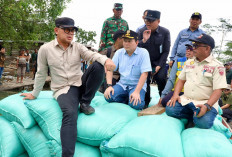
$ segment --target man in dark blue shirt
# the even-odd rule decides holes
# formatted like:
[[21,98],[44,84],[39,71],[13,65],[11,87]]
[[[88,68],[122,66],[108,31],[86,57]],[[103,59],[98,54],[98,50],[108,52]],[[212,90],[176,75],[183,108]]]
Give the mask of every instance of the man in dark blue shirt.
[[149,73],[147,81],[147,91],[145,99],[146,103],[146,105],[148,105],[150,101],[150,86],[151,76],[155,80],[158,86],[159,93],[160,95],[164,88],[166,83],[167,74],[166,71],[165,66],[170,49],[170,34],[169,30],[163,27],[159,26],[160,20],[160,12],[155,10],[148,10],[147,15],[145,18],[145,22],[146,26],[145,27],[141,29],[139,36],[139,42],[138,46],[147,49],[150,55],[150,57],[152,68],[152,73]]

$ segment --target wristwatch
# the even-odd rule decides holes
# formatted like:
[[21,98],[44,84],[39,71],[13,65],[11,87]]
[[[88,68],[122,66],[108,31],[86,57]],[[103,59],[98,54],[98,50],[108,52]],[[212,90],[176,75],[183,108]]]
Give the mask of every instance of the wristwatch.
[[209,111],[213,108],[208,104],[207,103],[203,104],[207,107],[207,111]]
[[107,84],[107,88],[111,86],[112,88],[112,84]]

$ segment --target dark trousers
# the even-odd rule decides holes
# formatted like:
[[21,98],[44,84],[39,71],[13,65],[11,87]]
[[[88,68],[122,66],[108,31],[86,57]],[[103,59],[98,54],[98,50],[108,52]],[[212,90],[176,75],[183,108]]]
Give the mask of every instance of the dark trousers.
[[[174,93],[174,91],[169,92],[162,100],[161,103],[163,107],[166,107],[167,104],[169,100],[170,100]],[[179,95],[180,96],[184,94],[183,92],[180,92]]]
[[90,104],[90,103],[99,87],[103,79],[104,68],[100,63],[96,62],[92,63],[94,64],[91,64],[82,77],[82,86],[78,87],[74,86],[71,86],[67,94],[61,94],[57,99],[58,102],[63,114],[62,124],[60,134],[61,138],[62,152],[62,157],[73,157],[75,150],[75,146],[77,135],[77,125],[78,111],[79,103],[83,103]]
[[228,108],[224,109],[222,109],[223,111],[223,113],[222,116],[228,119],[226,120],[228,121],[232,119],[232,109]]
[[[161,94],[166,84],[167,77],[166,68],[164,65],[163,67],[161,67],[159,71],[153,76],[153,78],[156,82],[158,86],[159,94],[161,97]],[[149,105],[150,101],[150,88],[151,78],[152,80],[151,75],[151,73],[148,73],[147,82],[147,89],[145,97],[145,108]],[[156,67],[152,67],[153,69]]]

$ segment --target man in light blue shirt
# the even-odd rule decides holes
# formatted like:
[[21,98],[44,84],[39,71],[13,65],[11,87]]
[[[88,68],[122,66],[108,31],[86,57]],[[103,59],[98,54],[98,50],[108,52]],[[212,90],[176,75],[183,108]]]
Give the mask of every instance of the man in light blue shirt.
[[205,32],[199,28],[200,23],[201,25],[202,19],[202,15],[200,13],[196,12],[194,13],[193,13],[189,21],[190,23],[190,24],[189,28],[187,28],[181,31],[180,32],[178,35],[171,52],[170,61],[169,65],[172,67],[174,61],[181,57],[185,57],[185,55],[186,49],[185,44],[189,44],[192,43],[188,40],[191,38],[191,39],[196,38],[201,35],[201,34]]
[[112,87],[112,78],[113,72],[107,71],[106,75],[107,83],[108,88],[106,90],[104,94],[106,101],[111,102],[118,102],[127,104],[131,107],[135,109],[139,110],[143,109],[145,103],[144,99],[147,85],[146,83],[148,72],[152,72],[149,54],[146,49],[137,47],[138,43],[138,35],[135,31],[128,30],[125,35],[123,35],[123,48],[118,50],[115,54],[112,60],[116,66],[116,70],[118,70],[120,74],[120,79],[118,83]]

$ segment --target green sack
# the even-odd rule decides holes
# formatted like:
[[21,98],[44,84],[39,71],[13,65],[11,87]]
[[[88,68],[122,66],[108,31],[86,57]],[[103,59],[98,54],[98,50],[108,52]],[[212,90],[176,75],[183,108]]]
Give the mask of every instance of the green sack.
[[183,157],[183,154],[181,138],[181,133],[184,128],[184,124],[180,120],[164,115],[153,115],[149,116],[145,116],[139,117],[133,120],[126,125],[119,133],[114,136],[108,141],[103,141],[100,148],[103,156],[117,157],[175,157]]
[[31,114],[34,118],[40,127],[47,139],[56,141],[60,144],[61,143],[60,138],[60,131],[62,120],[62,112],[57,101],[54,99],[44,99],[36,98],[38,99],[25,101],[25,104],[29,110]]
[[[91,146],[78,142],[75,145],[75,150],[74,157],[101,157],[101,154],[99,148]],[[57,151],[57,156],[62,156],[62,150],[61,145],[56,142],[57,141],[51,140],[50,140],[47,144],[50,150],[56,149],[54,150]]]
[[[113,103],[101,104],[104,97],[102,96],[95,96],[94,101],[92,101],[91,105],[95,106],[95,113],[91,115],[86,115],[82,113],[79,114],[77,125],[78,131],[78,139],[80,142],[94,146],[99,146],[102,141],[110,138],[119,131],[125,125],[131,120],[137,117],[137,111],[131,108],[127,105],[119,103]],[[26,101],[25,104],[29,109],[32,115],[38,123],[45,135],[49,140],[56,140],[60,145],[60,131],[62,119],[62,112],[57,102],[53,99],[37,99],[30,101]]]
[[232,155],[232,145],[229,141],[224,135],[216,131],[208,129],[192,128],[183,131],[181,137],[182,135],[182,140],[184,152],[185,157],[231,157]]
[[18,137],[17,136],[15,131],[13,127],[10,123],[10,122],[5,119],[4,117],[0,116],[0,157],[15,157],[25,152],[25,150]]
[[5,118],[11,122],[14,121],[20,123],[25,128],[29,128],[34,126],[35,124],[35,122],[33,118],[30,114],[28,109],[27,108],[24,104],[23,97],[20,96],[21,92],[20,94],[15,94],[7,97],[0,101],[0,114],[2,114]]
[[108,104],[97,106],[95,108],[95,113],[90,115],[86,115],[82,113],[79,114],[77,126],[78,130],[78,141],[79,141],[86,144],[94,146],[99,146],[102,141],[109,139],[117,133],[129,122],[137,117],[137,111],[133,109],[129,106],[121,103],[108,103]]
[[21,154],[18,156],[16,157],[29,157],[27,153],[26,152],[22,154]]
[[20,140],[27,151],[30,157],[49,157],[50,155],[50,151],[47,146],[46,144],[47,140],[46,138],[39,127],[36,125],[33,127],[29,129],[26,129],[22,126],[16,122],[12,122],[13,125]]

